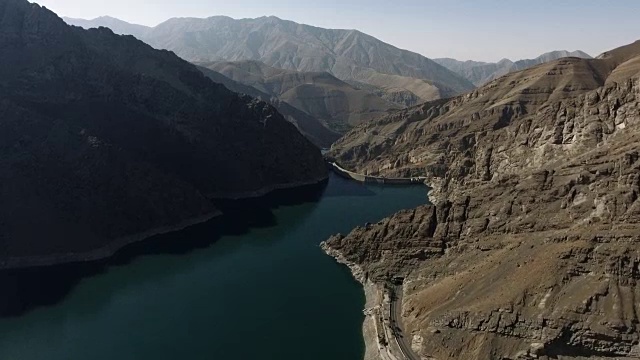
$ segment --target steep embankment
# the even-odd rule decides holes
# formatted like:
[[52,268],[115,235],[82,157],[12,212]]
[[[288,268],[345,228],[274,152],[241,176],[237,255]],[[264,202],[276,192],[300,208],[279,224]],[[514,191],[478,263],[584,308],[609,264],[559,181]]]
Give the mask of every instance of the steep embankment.
[[159,232],[180,228],[219,213],[208,198],[256,196],[277,188],[322,181],[328,175],[320,151],[303,137],[269,105],[248,97],[240,96],[209,80],[193,66],[169,52],[156,50],[130,36],[117,36],[107,29],[84,30],[68,26],[52,12],[23,0],[5,0],[0,5],[0,207],[0,267],[42,264],[107,256],[122,244]]
[[432,196],[435,205],[402,212],[382,221],[327,240],[326,246],[362,269],[368,279],[381,284],[395,277],[404,277],[402,321],[417,353],[426,358],[445,359],[519,359],[638,358],[638,318],[640,226],[640,41],[607,53],[594,60],[567,58],[502,77],[467,95],[395,113],[383,120],[354,129],[335,145],[331,154],[352,170],[390,176],[425,175],[434,189]]

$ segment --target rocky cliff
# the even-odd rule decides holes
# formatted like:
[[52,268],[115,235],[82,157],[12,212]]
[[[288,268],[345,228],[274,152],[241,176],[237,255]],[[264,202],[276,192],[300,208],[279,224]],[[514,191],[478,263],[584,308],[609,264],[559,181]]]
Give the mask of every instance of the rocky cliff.
[[606,53],[594,60],[568,58],[504,76],[467,95],[410,109],[353,130],[335,145],[331,154],[350,169],[373,174],[428,176],[434,205],[402,212],[382,221],[327,240],[326,246],[360,268],[370,280],[381,284],[395,278],[404,278],[402,318],[414,351],[425,359],[527,359],[638,358],[640,354],[638,328],[640,222],[640,46],[638,42]]
[[322,181],[327,175],[320,151],[307,140],[271,106],[246,96],[240,96],[209,80],[195,67],[167,51],[158,51],[130,36],[117,36],[107,28],[85,30],[68,26],[52,12],[23,0],[6,0],[0,3],[0,221],[0,267],[37,265],[107,256],[125,243],[204,220],[219,213],[209,199],[213,197],[233,198],[260,195],[273,189]]

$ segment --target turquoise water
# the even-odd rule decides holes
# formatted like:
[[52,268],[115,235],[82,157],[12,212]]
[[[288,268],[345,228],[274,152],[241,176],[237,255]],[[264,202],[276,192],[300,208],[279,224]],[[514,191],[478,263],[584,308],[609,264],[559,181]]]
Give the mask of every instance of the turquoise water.
[[[346,268],[324,254],[318,245],[334,233],[346,233],[355,226],[377,221],[401,209],[414,207],[427,202],[427,187],[388,187],[366,186],[332,176],[318,201],[247,212],[242,211],[221,221],[235,224],[234,216],[247,219],[256,216],[261,218],[220,234],[210,225],[203,225],[165,237],[164,241],[196,243],[186,249],[138,255],[84,275],[82,268],[66,268],[63,276],[78,277],[69,281],[63,295],[53,296],[47,306],[36,306],[19,315],[0,319],[0,359],[18,360],[41,359],[284,359],[353,360],[362,358],[364,350],[361,329],[364,298],[361,288]],[[23,278],[6,275],[17,282],[35,282],[30,296],[37,297],[55,287],[60,275],[51,272]],[[5,298],[25,296],[9,286]]]

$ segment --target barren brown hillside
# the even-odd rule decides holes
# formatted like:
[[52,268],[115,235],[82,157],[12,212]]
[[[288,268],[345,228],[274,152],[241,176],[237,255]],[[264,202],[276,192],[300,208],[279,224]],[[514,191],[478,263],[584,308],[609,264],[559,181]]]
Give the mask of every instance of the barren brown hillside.
[[404,277],[402,317],[416,352],[427,359],[557,359],[608,358],[627,359],[640,357],[638,328],[640,263],[640,87],[640,41],[604,54],[598,60],[564,59],[502,77],[469,94],[395,113],[377,122],[356,128],[335,144],[330,154],[350,169],[373,174],[428,176],[434,204],[401,213],[380,222],[328,240],[327,245],[349,261],[361,266],[371,281],[381,284],[396,276]]

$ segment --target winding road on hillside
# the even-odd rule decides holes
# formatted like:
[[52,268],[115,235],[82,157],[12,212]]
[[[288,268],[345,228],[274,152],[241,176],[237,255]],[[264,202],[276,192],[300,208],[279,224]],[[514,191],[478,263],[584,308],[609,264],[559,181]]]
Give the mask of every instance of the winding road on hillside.
[[403,327],[401,321],[401,313],[402,295],[403,291],[401,285],[394,287],[394,293],[391,298],[390,311],[390,319],[392,326],[395,326],[394,336],[403,355],[406,360],[421,360],[420,356],[414,353],[411,347],[411,340],[405,336]]

